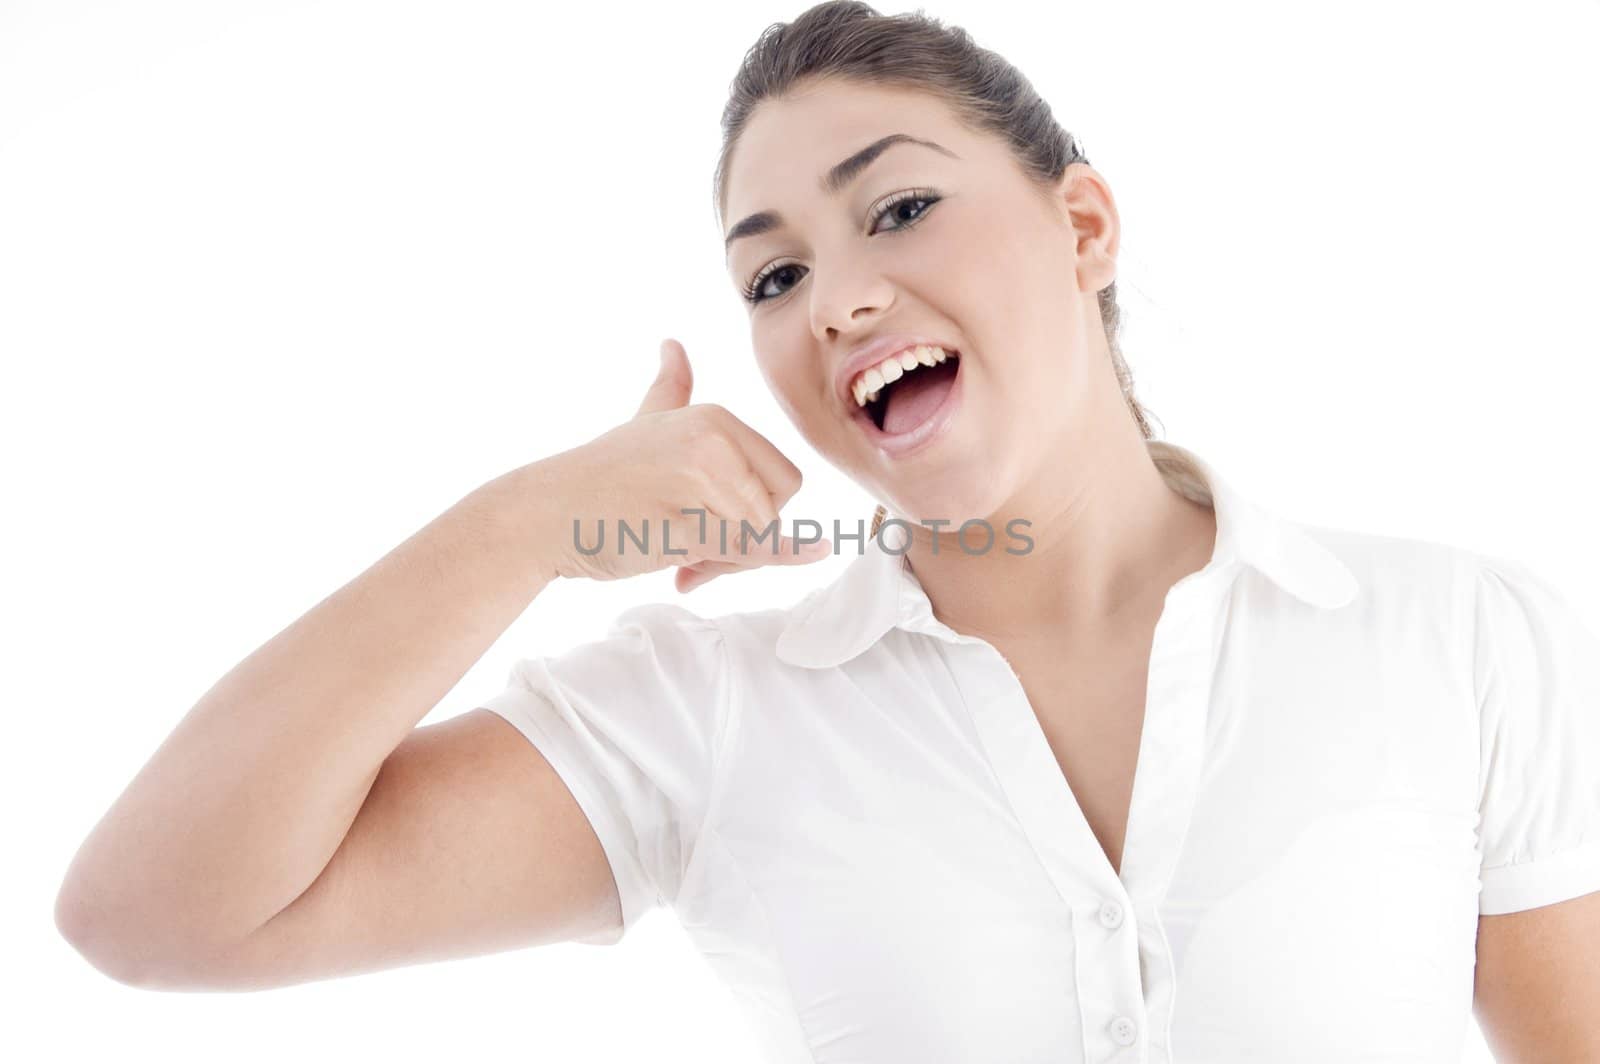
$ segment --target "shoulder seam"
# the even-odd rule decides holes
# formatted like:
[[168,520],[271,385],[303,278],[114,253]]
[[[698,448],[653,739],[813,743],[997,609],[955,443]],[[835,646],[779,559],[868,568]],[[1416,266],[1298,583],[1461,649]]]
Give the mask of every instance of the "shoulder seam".
[[720,704],[716,707],[710,753],[711,780],[708,786],[704,813],[687,845],[687,855],[679,872],[675,897],[669,900],[651,876],[660,905],[674,907],[699,857],[711,813],[716,806],[724,775],[723,753],[735,712],[734,672],[731,665],[726,633],[718,618],[704,616],[675,602],[645,602],[629,607],[617,614],[612,623],[612,630],[616,632],[630,623],[645,626],[645,617],[654,614],[671,624],[714,632],[717,651],[716,679],[712,684],[712,695]]
[[[1490,567],[1490,559],[1484,552],[1462,549],[1461,556],[1471,581],[1470,593],[1467,597],[1472,616],[1469,628],[1472,640],[1468,650],[1468,663],[1471,673],[1468,679],[1468,688],[1472,692],[1473,708],[1479,739],[1477,802],[1481,828],[1483,804],[1487,798],[1488,778],[1492,755],[1489,750],[1494,738],[1493,726],[1486,720],[1484,690],[1480,685],[1480,675],[1486,675],[1497,668],[1498,646],[1491,640],[1486,646],[1484,626],[1482,620],[1483,584]],[[1489,668],[1480,668],[1480,654],[1484,655]]]
[[712,814],[718,807],[728,773],[726,752],[742,711],[742,700],[736,672],[732,667],[727,635],[718,617],[702,617],[687,610],[702,623],[711,627],[717,635],[718,662],[718,702],[710,755],[711,775],[701,820],[696,827],[680,877],[679,894],[699,859]]

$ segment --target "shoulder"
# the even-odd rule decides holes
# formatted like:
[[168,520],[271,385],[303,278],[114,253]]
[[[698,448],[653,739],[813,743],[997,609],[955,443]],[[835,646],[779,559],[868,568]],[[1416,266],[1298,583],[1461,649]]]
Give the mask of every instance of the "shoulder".
[[647,641],[658,648],[659,653],[680,655],[688,653],[701,658],[716,658],[723,668],[743,675],[781,666],[776,647],[783,632],[820,592],[814,592],[788,606],[706,614],[675,603],[648,603],[626,609],[612,621],[608,636]]
[[602,632],[579,638],[563,650],[520,658],[515,663],[508,683],[544,693],[558,701],[604,714],[642,714],[664,701],[680,702],[710,716],[719,713],[731,684],[731,655],[720,619],[703,616],[672,603],[647,603],[630,607],[613,616]]
[[748,666],[779,665],[776,649],[781,634],[798,618],[802,617],[819,592],[812,592],[798,602],[789,605],[709,614],[703,614],[675,604],[650,604],[627,611],[618,618],[618,624],[628,621],[655,626],[670,626],[702,638],[713,638],[722,646],[732,666]]
[[1511,557],[1487,552],[1448,541],[1376,533],[1329,526],[1301,524],[1300,529],[1339,559],[1359,581],[1367,611],[1396,613],[1414,624],[1425,619],[1453,618],[1470,630],[1484,609],[1500,610],[1515,597],[1537,596],[1547,604],[1564,596],[1551,579],[1532,565]]
[[[1477,637],[1483,582],[1495,571],[1498,560],[1451,541],[1306,524],[1300,529],[1346,567],[1359,589],[1348,607],[1318,617],[1308,637],[1323,642],[1336,633],[1342,633],[1363,653],[1379,654],[1395,668],[1403,666],[1419,675],[1449,676],[1453,683],[1466,677],[1481,652]],[[1503,571],[1522,570],[1508,561]]]
[[1306,525],[1301,528],[1345,564],[1360,583],[1362,608],[1352,612],[1364,631],[1382,638],[1385,644],[1411,652],[1424,646],[1451,652],[1451,657],[1468,659],[1475,673],[1480,695],[1493,676],[1518,671],[1529,677],[1558,670],[1576,674],[1580,660],[1600,659],[1600,643],[1582,612],[1575,589],[1562,585],[1556,575],[1526,560],[1448,542]]
[[1511,556],[1488,552],[1448,541],[1385,534],[1332,526],[1295,522],[1298,529],[1331,552],[1358,576],[1370,579],[1375,588],[1414,593],[1453,593],[1473,598],[1486,586],[1492,589],[1511,588],[1558,591],[1552,578],[1537,566]]
[[1460,592],[1463,581],[1470,579],[1473,562],[1471,551],[1449,542],[1321,525],[1299,524],[1300,529],[1345,564],[1361,583],[1364,591],[1390,597],[1437,596],[1448,601]]
[[[1334,552],[1357,575],[1373,603],[1380,606],[1443,610],[1460,620],[1466,630],[1481,637],[1484,623],[1551,629],[1558,627],[1568,636],[1582,632],[1588,625],[1580,618],[1576,590],[1563,584],[1557,573],[1523,559],[1449,542],[1308,526],[1307,531]],[[1413,612],[1408,617],[1414,623],[1424,618]]]
[[[1480,696],[1491,700],[1494,687],[1507,684],[1563,686],[1567,698],[1577,698],[1600,707],[1600,640],[1584,614],[1574,588],[1561,585],[1549,572],[1517,558],[1497,554],[1472,552],[1470,612]],[[1527,690],[1516,693],[1528,698]]]

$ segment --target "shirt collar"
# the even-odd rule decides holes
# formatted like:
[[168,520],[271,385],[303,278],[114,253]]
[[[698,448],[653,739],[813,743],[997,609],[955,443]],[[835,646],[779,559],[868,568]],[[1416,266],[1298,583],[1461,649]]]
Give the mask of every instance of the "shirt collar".
[[[1163,440],[1146,440],[1150,456],[1168,484],[1191,500],[1213,506],[1218,530],[1208,570],[1240,563],[1254,568],[1287,593],[1316,608],[1331,609],[1348,604],[1361,589],[1352,571],[1328,548],[1309,535],[1301,525],[1276,514],[1238,493],[1212,466],[1190,450]],[[943,627],[933,618],[931,603],[902,555],[884,549],[876,537],[867,536],[862,553],[833,582],[809,594],[794,607],[776,643],[776,654],[786,663],[811,668],[830,668],[856,657],[897,626],[911,630]]]

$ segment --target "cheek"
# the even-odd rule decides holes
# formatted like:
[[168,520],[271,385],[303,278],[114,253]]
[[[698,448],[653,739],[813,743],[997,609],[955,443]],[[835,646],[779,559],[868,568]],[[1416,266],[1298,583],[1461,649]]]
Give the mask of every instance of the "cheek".
[[825,411],[819,396],[819,390],[823,387],[819,371],[797,358],[793,359],[779,357],[759,362],[762,375],[777,404],[795,427],[809,440]]

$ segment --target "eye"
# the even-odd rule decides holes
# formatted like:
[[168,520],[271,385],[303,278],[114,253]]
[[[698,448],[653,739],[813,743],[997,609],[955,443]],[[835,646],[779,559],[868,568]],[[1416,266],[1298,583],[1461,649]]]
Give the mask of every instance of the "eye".
[[[901,223],[888,231],[893,232],[909,229],[925,217],[932,205],[938,202],[941,197],[926,189],[913,189],[896,194],[872,215],[874,224],[894,212]],[[770,279],[802,268],[793,263],[778,263],[765,268],[752,279],[742,293],[746,302],[754,306],[782,295],[781,291],[771,295],[765,294],[766,282]],[[910,218],[897,214],[899,208],[908,205],[921,205]],[[875,224],[872,232],[878,232]]]

